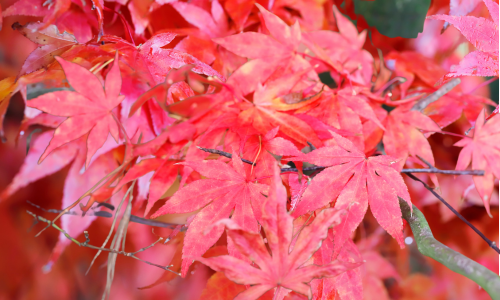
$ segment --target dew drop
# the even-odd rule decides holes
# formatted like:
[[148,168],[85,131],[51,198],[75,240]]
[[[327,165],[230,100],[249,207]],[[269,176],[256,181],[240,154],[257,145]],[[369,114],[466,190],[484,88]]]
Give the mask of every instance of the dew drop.
[[53,262],[48,262],[47,264],[42,267],[42,271],[45,275],[46,274],[50,272],[52,268]]
[[20,131],[19,135],[20,134],[22,136],[26,133],[24,131]]
[[413,238],[411,237],[406,237],[405,240],[405,244],[407,245],[411,245],[413,242]]

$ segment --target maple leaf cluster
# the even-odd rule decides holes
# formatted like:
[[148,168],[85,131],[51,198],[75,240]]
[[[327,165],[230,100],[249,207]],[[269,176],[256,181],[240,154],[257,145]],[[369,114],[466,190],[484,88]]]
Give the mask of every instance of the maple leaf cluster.
[[[498,76],[498,3],[484,0],[492,20],[456,13],[428,17],[449,22],[477,47],[447,73],[439,63],[415,51],[387,51],[380,55],[369,50],[366,30],[361,31],[330,1],[118,1],[114,2],[54,0],[48,5],[42,0],[21,0],[4,9],[2,17],[25,15],[44,18],[40,22],[16,23],[11,27],[37,45],[17,75],[0,80],[0,122],[5,114],[11,97],[20,92],[26,105],[19,137],[35,125],[45,130],[35,138],[20,170],[0,196],[3,200],[33,182],[69,166],[64,185],[62,209],[74,209],[86,216],[61,215],[61,230],[72,236],[78,236],[96,220],[95,211],[119,205],[129,189],[133,188],[132,214],[172,223],[175,227],[168,236],[183,253],[173,266],[186,278],[196,260],[217,271],[207,286],[228,285],[229,280],[242,286],[233,287],[237,299],[255,299],[272,293],[275,300],[290,297],[361,299],[376,287],[381,288],[383,279],[398,276],[389,264],[382,276],[363,264],[369,259],[388,265],[379,254],[358,246],[356,234],[369,210],[378,223],[404,249],[404,227],[398,199],[413,203],[401,171],[404,167],[416,169],[435,168],[437,161],[429,139],[457,121],[475,127],[455,145],[463,148],[456,162],[456,170],[484,170],[484,176],[473,176],[473,185],[489,215],[496,180],[500,177],[500,116],[487,111],[494,102],[488,98],[455,90],[419,109],[419,104],[448,84],[450,76]],[[53,265],[71,242],[62,231],[49,263]],[[440,179],[433,173],[427,179],[439,188]]]

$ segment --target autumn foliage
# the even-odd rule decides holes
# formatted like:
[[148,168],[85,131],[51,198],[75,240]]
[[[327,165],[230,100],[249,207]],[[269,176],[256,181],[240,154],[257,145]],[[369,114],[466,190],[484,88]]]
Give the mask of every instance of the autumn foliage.
[[[65,299],[109,297],[113,299],[328,299],[488,299],[488,295],[471,281],[420,255],[401,211],[400,200],[423,210],[438,240],[498,273],[498,255],[418,182],[403,174],[410,172],[428,184],[491,239],[498,242],[498,179],[500,175],[500,120],[498,102],[486,87],[498,77],[499,9],[496,1],[434,1],[425,7],[428,16],[417,38],[387,37],[356,10],[360,1],[314,0],[281,1],[261,0],[131,1],[23,0],[0,2],[3,22],[0,38],[7,60],[0,62],[0,133],[5,142],[0,148],[3,178],[0,182],[2,230],[10,233],[3,248],[43,247],[40,255],[17,254],[37,261],[23,272],[55,280],[36,286],[36,276],[25,279],[5,278],[8,288],[0,297],[22,299]],[[26,232],[33,219],[49,227],[36,239]],[[19,216],[17,225],[10,224],[7,207]],[[12,252],[4,249],[1,256],[8,260]],[[99,248],[106,252],[92,259]],[[43,225],[33,225],[37,234]],[[20,288],[23,282],[35,287]]]

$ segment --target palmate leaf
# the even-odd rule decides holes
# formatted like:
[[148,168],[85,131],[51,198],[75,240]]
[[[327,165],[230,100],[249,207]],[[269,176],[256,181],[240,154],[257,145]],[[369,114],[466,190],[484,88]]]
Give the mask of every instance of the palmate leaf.
[[314,178],[291,216],[296,217],[323,207],[336,199],[335,208],[348,210],[334,238],[335,243],[334,256],[338,254],[343,244],[362,221],[369,204],[373,214],[381,226],[396,239],[400,246],[404,247],[402,230],[403,226],[399,204],[398,196],[411,203],[407,188],[401,176],[393,167],[397,160],[389,156],[383,156],[367,157],[348,140],[335,133],[331,132],[337,145],[320,148],[309,153],[292,159],[296,161],[304,161],[328,167]]
[[194,66],[192,70],[197,73],[203,74],[220,78],[221,80],[225,80],[225,78],[206,64],[200,61],[193,56],[187,53],[178,50],[162,48],[171,42],[176,36],[176,34],[167,32],[156,35],[144,43],[139,49],[139,53],[143,57],[148,68],[156,83],[159,84],[164,81],[165,77],[170,70],[179,68],[186,65],[193,64]]
[[253,182],[237,153],[233,153],[231,166],[221,161],[189,161],[181,163],[184,167],[190,167],[209,179],[199,180],[194,182],[181,189],[163,206],[151,216],[152,218],[171,213],[182,213],[200,211],[189,225],[184,243],[183,253],[182,273],[184,277],[192,263],[192,257],[201,256],[219,239],[223,232],[223,225],[215,226],[203,239],[199,238],[207,228],[221,219],[228,218],[233,210],[232,220],[242,228],[250,232],[258,232],[257,220],[260,219],[260,211],[253,210],[251,206],[260,207],[264,199],[263,195],[267,193],[267,186]]
[[433,154],[429,143],[424,135],[419,129],[431,132],[437,132],[441,131],[438,125],[429,117],[417,111],[410,110],[411,106],[405,105],[392,110],[389,114],[386,120],[386,132],[383,138],[384,146],[387,154],[398,159],[398,169],[401,169],[409,156],[417,157],[417,155],[434,165],[435,163]]
[[482,199],[487,212],[491,217],[490,206],[490,200],[494,185],[494,177],[500,178],[500,147],[497,139],[500,135],[500,115],[495,115],[485,123],[485,111],[483,110],[476,119],[473,138],[465,138],[456,143],[455,146],[463,147],[458,159],[456,167],[457,170],[464,170],[472,163],[472,169],[485,170],[484,176],[473,176],[474,183]]
[[86,164],[88,166],[92,157],[105,142],[109,133],[117,142],[119,138],[119,127],[113,116],[111,111],[120,104],[124,97],[119,95],[122,83],[118,61],[118,54],[116,54],[115,59],[103,85],[97,77],[85,68],[75,63],[69,62],[59,57],[55,59],[61,64],[70,85],[76,91],[58,91],[40,96],[27,102],[27,106],[38,109],[53,115],[68,117],[55,131],[52,139],[48,147],[40,158],[40,162],[44,160],[51,151],[88,133]]
[[43,23],[29,23],[23,26],[16,22],[12,26],[12,28],[18,31],[30,40],[38,45],[38,46],[27,58],[23,65],[18,77],[30,73],[39,69],[45,67],[54,61],[55,56],[60,55],[78,43],[74,36],[66,32],[60,33],[55,25],[51,25],[41,30]]
[[308,283],[315,278],[333,277],[351,269],[358,267],[361,263],[357,262],[345,262],[336,260],[322,266],[306,263],[319,248],[323,240],[327,237],[328,227],[338,225],[343,210],[326,209],[317,214],[313,222],[302,230],[292,248],[291,246],[293,233],[293,219],[286,210],[286,190],[281,181],[279,170],[275,164],[273,177],[268,196],[262,207],[262,218],[260,222],[266,234],[266,239],[271,252],[269,253],[261,235],[243,230],[229,219],[222,222],[228,229],[228,235],[242,254],[253,262],[257,268],[238,258],[229,255],[207,258],[196,258],[216,271],[224,272],[227,278],[239,284],[251,285],[251,287],[239,294],[233,299],[244,300],[257,299],[269,290],[276,288],[275,298],[282,299],[279,295],[285,295],[290,289],[311,299],[313,295]]
[[498,4],[490,0],[484,0],[493,21],[487,19],[470,16],[459,16],[437,15],[429,16],[428,19],[443,20],[457,28],[478,50],[467,54],[458,66],[453,66],[450,73],[447,74],[446,77],[471,76],[499,76],[499,8]]

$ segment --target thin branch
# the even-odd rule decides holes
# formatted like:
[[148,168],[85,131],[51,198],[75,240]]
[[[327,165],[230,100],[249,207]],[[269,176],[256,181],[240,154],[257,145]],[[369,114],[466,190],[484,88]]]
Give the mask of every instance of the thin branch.
[[[146,219],[135,215],[130,215],[130,222],[141,224],[153,227],[158,227],[172,229],[181,224],[167,223],[150,219]],[[114,215],[106,211],[96,211],[92,213],[86,215],[99,217],[110,218]],[[64,212],[63,210],[51,209],[45,209],[29,201],[26,201],[31,205],[43,211],[50,213],[59,213]],[[69,211],[63,214],[78,216],[79,214],[73,211]],[[112,210],[114,210],[114,206],[113,208]]]
[[311,142],[307,141],[307,143],[309,146],[311,150],[312,151],[317,149]]
[[[425,163],[432,167],[428,169],[402,169],[401,173],[435,173],[451,175],[465,175],[484,176],[484,170],[442,170],[431,166],[429,163]],[[232,154],[220,150],[197,147],[201,150],[211,153],[216,154],[230,158],[232,157]],[[303,172],[321,170],[327,168],[322,166],[314,166],[312,167],[307,167],[303,168]],[[298,172],[298,168],[281,168],[281,173],[290,172]],[[241,160],[248,164],[254,164],[254,162],[244,159]]]
[[471,228],[492,248],[498,253],[500,254],[500,250],[497,246],[496,243],[490,240],[473,225],[468,221],[445,200],[437,193],[423,181],[416,177],[412,174],[411,173],[407,173],[408,176],[414,180],[419,182],[423,184],[426,189],[428,190],[437,198],[444,204],[460,219],[464,222]]
[[[303,172],[312,171],[322,170],[328,167],[318,166],[314,166],[312,167],[306,167],[302,168],[302,170]],[[281,168],[281,172],[283,173],[290,172],[298,172],[298,169],[296,168]]]
[[87,231],[83,231],[86,238],[86,242],[80,242],[71,236],[65,231],[50,220],[43,217],[35,214],[29,211],[26,212],[34,218],[36,222],[40,221],[48,224],[48,226],[54,228],[65,235],[69,240],[81,247],[85,247],[93,249],[122,255],[133,258],[148,264],[162,269],[173,273],[181,277],[181,274],[170,269],[169,270],[169,266],[163,266],[146,261],[139,258],[134,254],[142,252],[150,248],[156,244],[164,238],[161,237],[151,245],[149,245],[134,252],[117,251],[112,249],[99,247],[89,244],[90,242],[89,236]]
[[430,168],[432,169],[435,168],[431,163],[426,160],[421,156],[420,155],[416,155],[417,157],[418,158],[423,162]]
[[[232,158],[232,154],[230,153],[215,149],[210,149],[197,146],[197,148],[201,150],[209,153],[216,154],[229,158]],[[257,164],[253,162],[243,158],[240,159],[245,163],[252,165],[256,165]]]
[[482,170],[442,170],[435,168],[431,168],[429,169],[402,169],[401,173],[406,173],[404,174],[413,173],[436,173],[450,175],[469,175],[480,176],[484,176],[484,171]]
[[471,94],[477,90],[478,89],[488,85],[493,82],[499,79],[499,77],[497,76],[492,78],[491,78],[488,80],[483,82],[464,94]]
[[[92,187],[79,198],[74,202],[70,205],[62,210],[52,221],[52,223],[56,222],[60,217],[68,212],[73,208],[83,199],[88,196],[104,182],[109,178],[113,176],[126,166],[123,163],[110,173],[105,176],[101,179]],[[48,225],[40,231],[34,236],[37,237],[50,226]]]
[[430,257],[444,265],[451,270],[472,280],[482,287],[494,300],[500,300],[500,277],[482,265],[455,251],[446,246],[435,239],[425,217],[419,209],[413,205],[413,212],[408,204],[401,197],[399,200],[403,218],[409,223],[418,248],[419,252],[426,256]]
[[[118,214],[120,210],[123,203],[132,190],[135,185],[136,181],[135,180],[127,191],[119,204],[116,212],[115,213],[110,230],[106,238],[101,247],[105,247],[111,237],[112,234],[117,220]],[[86,275],[87,275],[95,261],[98,257],[102,251],[98,251],[92,260],[85,274]]]
[[[128,226],[132,208],[132,203],[133,197],[132,192],[135,185],[136,181],[134,181],[128,191],[129,196],[129,200],[125,210],[120,220],[118,227],[111,243],[110,248],[116,251],[120,251],[120,244],[126,237],[127,228]],[[119,254],[108,252],[107,269],[107,274],[106,285],[105,290],[102,297],[102,300],[108,299],[110,292],[112,283],[114,279],[116,261]],[[119,208],[115,214],[115,220],[119,212]],[[124,202],[123,200],[128,196],[126,194],[120,205]],[[112,233],[113,226],[110,231]],[[122,252],[124,249],[122,246]]]
[[458,78],[454,78],[441,86],[440,88],[433,93],[419,101],[413,106],[412,110],[421,111],[425,108],[432,103],[436,101],[449,92],[462,81]]
[[390,91],[396,87],[397,86],[407,81],[407,79],[403,77],[399,76],[396,76],[396,77],[390,80],[386,83],[376,92],[375,93],[380,95],[384,95],[385,93]]

